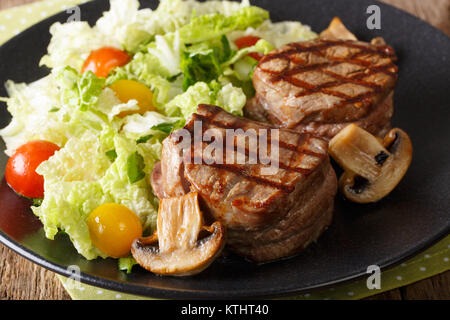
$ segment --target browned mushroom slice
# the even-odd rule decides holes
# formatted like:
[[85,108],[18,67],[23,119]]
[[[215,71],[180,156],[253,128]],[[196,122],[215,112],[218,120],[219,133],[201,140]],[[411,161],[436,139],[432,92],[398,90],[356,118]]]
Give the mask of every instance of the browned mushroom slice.
[[[203,218],[199,206],[197,193],[189,193],[184,196],[164,199],[161,200],[158,214],[157,227],[155,234],[147,238],[136,239],[132,246],[132,255],[141,266],[154,273],[163,275],[184,276],[192,275],[201,272],[211,264],[220,253],[224,246],[225,242],[225,232],[224,228],[220,222],[216,222],[208,227],[203,225]],[[200,233],[209,233],[207,237],[199,238]]]
[[329,143],[329,150],[330,154],[345,171],[339,179],[340,190],[349,200],[360,203],[366,203],[378,201],[391,192],[401,180],[410,166],[413,151],[411,141],[408,135],[400,129],[396,128],[391,130],[382,141],[354,124],[351,124],[338,133]]
[[320,37],[320,38],[324,39],[333,40],[357,40],[356,36],[348,30],[342,22],[339,17],[334,17],[331,22],[327,29],[321,32]]

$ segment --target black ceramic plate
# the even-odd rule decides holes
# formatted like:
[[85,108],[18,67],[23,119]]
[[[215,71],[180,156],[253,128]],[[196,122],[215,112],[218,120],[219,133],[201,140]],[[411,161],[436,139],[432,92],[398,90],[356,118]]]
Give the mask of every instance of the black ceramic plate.
[[[40,223],[28,209],[29,203],[15,195],[3,181],[0,187],[0,240],[21,255],[51,270],[64,275],[70,275],[67,266],[78,265],[82,271],[81,280],[86,283],[114,290],[161,298],[219,298],[272,297],[292,294],[364,276],[368,266],[374,264],[387,268],[426,248],[448,233],[450,210],[450,152],[449,148],[450,124],[449,86],[450,82],[450,40],[446,35],[418,19],[392,7],[377,3],[381,10],[381,30],[369,30],[366,26],[366,10],[375,0],[283,0],[275,1],[252,1],[270,11],[273,20],[300,20],[318,32],[324,29],[334,16],[339,16],[358,38],[366,41],[381,35],[398,52],[400,76],[395,95],[395,115],[392,124],[409,132],[415,148],[412,166],[401,183],[389,196],[378,203],[369,205],[356,205],[337,198],[334,222],[319,240],[298,256],[285,260],[258,266],[232,255],[221,258],[203,273],[193,277],[184,278],[160,277],[135,267],[129,276],[117,270],[117,262],[113,259],[88,261],[76,253],[69,240],[62,236],[53,241],[45,239]],[[48,31],[51,24],[57,21],[64,22],[69,15],[61,13],[34,26],[13,39],[0,48],[0,84],[8,80],[30,82],[44,76],[48,71],[38,67],[39,58],[45,53],[50,37]],[[82,18],[92,23],[108,8],[108,1],[95,1],[82,6]],[[4,127],[11,119],[3,105],[0,109],[0,127]],[[3,153],[0,157],[0,169],[2,173],[7,159]],[[143,1],[144,6],[156,7],[157,1]],[[0,96],[5,96],[5,91],[1,87]]]

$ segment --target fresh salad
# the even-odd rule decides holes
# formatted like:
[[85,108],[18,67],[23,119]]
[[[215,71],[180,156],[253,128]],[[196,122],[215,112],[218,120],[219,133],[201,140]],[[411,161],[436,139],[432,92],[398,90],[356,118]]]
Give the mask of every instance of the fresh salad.
[[58,232],[66,232],[77,251],[87,259],[118,257],[121,268],[129,269],[133,262],[129,252],[132,241],[143,234],[151,234],[156,226],[158,200],[151,189],[150,178],[153,166],[160,158],[162,140],[174,130],[181,127],[200,104],[213,104],[241,117],[245,103],[254,93],[251,77],[253,69],[263,55],[286,43],[316,38],[317,34],[297,21],[271,22],[269,12],[246,1],[239,2],[229,1],[161,0],[157,10],[140,9],[138,0],[110,0],[110,7],[92,28],[87,22],[56,23],[50,28],[51,38],[47,53],[39,63],[51,69],[49,75],[31,84],[6,82],[9,98],[3,98],[13,119],[0,133],[7,146],[6,153],[10,158],[4,175],[8,183],[19,195],[34,199],[32,210],[42,221],[47,238],[53,239]]

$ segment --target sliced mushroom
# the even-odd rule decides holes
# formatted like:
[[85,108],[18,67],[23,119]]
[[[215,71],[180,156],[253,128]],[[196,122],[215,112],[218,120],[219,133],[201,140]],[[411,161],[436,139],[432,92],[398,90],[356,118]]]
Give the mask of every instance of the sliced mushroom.
[[340,19],[339,17],[334,17],[331,22],[327,29],[321,32],[320,37],[320,38],[324,39],[333,40],[351,40],[356,41],[357,39],[355,35],[348,30]]
[[[197,274],[209,266],[221,252],[225,244],[225,230],[220,222],[215,222],[209,227],[203,225],[203,218],[199,206],[197,193],[189,193],[180,197],[161,199],[157,222],[157,230],[152,236],[135,240],[132,246],[132,255],[141,266],[154,273],[162,275],[185,276]],[[203,233],[210,233],[205,237],[199,237]]]
[[393,129],[382,139],[377,138],[354,124],[350,124],[338,133],[329,143],[329,153],[344,170],[344,172],[339,180],[340,191],[350,200],[359,203],[366,203],[375,202],[381,199],[391,192],[401,180],[410,166],[413,150],[411,141],[408,135],[402,130],[397,128]]

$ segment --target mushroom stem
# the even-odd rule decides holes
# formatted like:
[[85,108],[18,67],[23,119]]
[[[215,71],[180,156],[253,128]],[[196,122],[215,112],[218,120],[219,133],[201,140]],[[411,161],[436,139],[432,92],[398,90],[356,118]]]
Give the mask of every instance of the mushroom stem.
[[[132,246],[132,255],[141,266],[154,273],[164,275],[183,276],[192,275],[200,272],[210,265],[221,252],[225,243],[225,230],[222,224],[217,221],[210,226],[203,226],[203,217],[199,207],[197,193],[190,193],[180,197],[162,199],[159,208],[157,226],[157,230],[151,237],[136,239]],[[207,231],[209,235],[200,239],[199,235],[201,231]]]
[[382,169],[379,159],[380,155],[384,155],[389,158],[390,153],[379,140],[368,132],[358,127],[357,125],[351,124],[338,133],[337,138],[332,139],[329,144],[329,150],[330,154],[345,171],[350,171],[367,179],[375,179],[380,173]]
[[321,32],[320,37],[321,38],[325,39],[338,40],[353,40],[353,41],[357,40],[356,36],[347,29],[343,23],[338,17],[334,17],[331,22],[327,29]]

